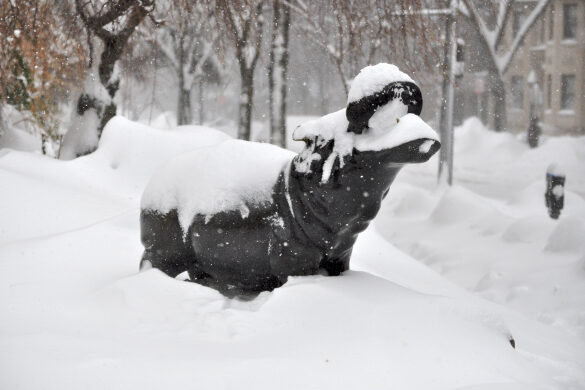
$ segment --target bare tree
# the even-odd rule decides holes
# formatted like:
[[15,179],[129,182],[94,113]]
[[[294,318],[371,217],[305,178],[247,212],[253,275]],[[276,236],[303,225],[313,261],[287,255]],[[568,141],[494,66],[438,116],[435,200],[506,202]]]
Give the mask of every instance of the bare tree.
[[[417,0],[370,0],[356,1],[334,0],[330,2],[310,2],[288,3],[293,11],[299,18],[299,23],[295,23],[295,28],[312,42],[326,52],[335,66],[346,94],[352,79],[362,67],[373,63],[381,58],[395,62],[400,56],[407,61],[418,61],[412,54],[425,52],[430,46],[429,32],[425,27],[425,18],[415,11],[422,8],[421,2]],[[416,54],[423,60],[424,54]]]
[[58,141],[61,136],[59,104],[67,100],[70,89],[81,76],[85,59],[83,45],[79,38],[80,26],[76,24],[72,5],[68,2],[55,3],[45,0],[13,0],[0,3],[0,94],[0,104],[8,104],[20,111],[26,128],[33,133],[40,134],[42,141],[42,152],[46,152],[45,146],[52,141]]
[[496,131],[503,131],[506,126],[506,91],[504,83],[504,75],[508,69],[518,49],[528,33],[538,19],[552,0],[538,0],[526,18],[517,30],[513,32],[510,42],[504,43],[508,22],[515,8],[520,6],[521,0],[502,0],[496,3],[497,7],[492,8],[480,7],[477,0],[463,0],[466,9],[463,15],[477,31],[487,59],[490,88],[494,98],[494,127]]
[[204,83],[219,83],[221,74],[221,67],[215,51],[220,37],[218,30],[214,28],[214,10],[189,0],[163,2],[162,8],[160,0],[157,14],[162,21],[157,21],[155,34],[149,41],[163,56],[165,61],[176,73],[179,85],[178,96],[177,119],[178,126],[193,123],[191,99],[191,90],[199,83],[199,104],[200,122],[203,122],[203,110],[202,87]]
[[[86,124],[86,126],[95,127],[98,141],[105,125],[116,113],[116,105],[113,100],[119,88],[119,74],[116,70],[116,65],[122,54],[129,38],[136,28],[142,21],[154,8],[154,0],[110,0],[106,1],[92,0],[75,0],[76,11],[88,33],[87,43],[89,48],[90,68],[87,73],[87,78],[94,79],[95,75],[92,71],[94,60],[99,57],[97,72],[101,88],[105,89],[105,93],[96,90],[97,86],[93,82],[85,85],[86,90],[80,96],[77,103],[77,113],[81,118],[89,111],[93,111],[98,117],[97,124]],[[83,150],[74,150],[74,154],[78,155],[88,153],[95,149],[97,145],[85,143]],[[77,149],[74,145],[72,149]]]
[[239,105],[238,128],[238,138],[250,140],[251,135],[251,128],[254,86],[254,73],[261,51],[264,31],[263,10],[264,0],[246,0],[239,2],[234,2],[227,0],[217,0],[216,7],[219,17],[227,29],[227,38],[235,49],[235,55],[239,66],[241,81],[241,87]]
[[271,143],[284,147],[286,144],[286,108],[287,86],[287,76],[289,57],[289,41],[290,19],[291,14],[289,6],[284,1],[278,0],[273,0],[272,5],[272,31],[270,52],[270,56],[268,66],[269,90],[269,105],[270,135]]

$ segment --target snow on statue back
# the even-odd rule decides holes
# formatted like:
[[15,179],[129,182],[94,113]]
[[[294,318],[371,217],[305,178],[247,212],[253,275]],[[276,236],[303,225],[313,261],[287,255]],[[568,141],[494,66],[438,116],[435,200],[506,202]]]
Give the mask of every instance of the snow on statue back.
[[304,124],[295,129],[294,138],[305,141],[305,149],[297,156],[273,146],[242,141],[226,141],[218,145],[177,157],[154,175],[143,196],[141,218],[141,235],[145,249],[140,268],[155,267],[173,277],[187,270],[191,280],[215,288],[228,296],[271,290],[285,283],[288,276],[319,274],[338,275],[348,269],[352,248],[358,234],[364,230],[375,216],[396,175],[405,163],[425,162],[440,148],[436,133],[418,117],[422,104],[422,97],[417,86],[394,66],[381,64],[364,68],[352,84],[348,108]]
[[291,160],[295,154],[272,145],[235,140],[229,140],[211,147],[201,148],[174,158],[160,170],[154,174],[144,193],[141,204],[142,209],[155,210],[166,215],[172,210],[177,210],[181,229],[186,235],[195,215],[202,215],[208,220],[217,213],[237,210],[243,219],[248,217],[251,208],[264,208],[272,201],[272,188],[285,164]]

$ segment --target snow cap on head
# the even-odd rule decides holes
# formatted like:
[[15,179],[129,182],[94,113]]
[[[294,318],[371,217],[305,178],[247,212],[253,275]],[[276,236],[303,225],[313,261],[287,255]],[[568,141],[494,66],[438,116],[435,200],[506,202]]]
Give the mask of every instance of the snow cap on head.
[[348,95],[348,104],[359,100],[363,98],[380,92],[390,83],[399,81],[415,83],[413,79],[406,74],[400,71],[398,67],[392,64],[384,63],[380,63],[378,64],[364,67],[352,82]]
[[546,170],[547,175],[565,177],[565,175],[564,171],[561,166],[558,163],[554,162],[547,167],[547,172]]
[[406,112],[419,115],[422,109],[422,95],[419,88],[409,76],[399,70],[395,65],[381,63],[363,68],[353,81],[348,96],[348,103],[346,114],[349,122],[348,131],[359,134],[367,127],[369,120],[378,108],[393,100],[398,100],[404,105]]

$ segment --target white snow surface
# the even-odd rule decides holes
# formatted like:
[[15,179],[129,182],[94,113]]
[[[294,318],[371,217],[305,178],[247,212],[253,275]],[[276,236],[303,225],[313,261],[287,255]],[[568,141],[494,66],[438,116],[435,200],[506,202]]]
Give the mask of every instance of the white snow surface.
[[[541,147],[532,150],[513,135],[489,132],[475,119],[456,129],[454,184],[450,189],[436,188],[436,157],[430,163],[407,166],[398,176],[374,224],[355,242],[350,271],[339,277],[293,277],[282,287],[248,302],[225,298],[210,288],[169,278],[156,270],[137,273],[142,248],[139,238],[140,197],[150,174],[177,154],[226,141],[222,134],[196,127],[183,130],[156,130],[118,117],[108,125],[97,152],[71,161],[58,161],[34,153],[1,150],[0,158],[0,298],[0,389],[242,389],[464,389],[468,390],[585,389],[585,176],[585,137],[544,138]],[[544,204],[544,173],[551,160],[563,165],[567,178],[565,207],[559,220],[549,219]],[[511,334],[516,341],[516,350],[507,342]]]
[[162,213],[166,213],[173,209],[177,209],[181,226],[186,233],[194,217],[198,214],[209,217],[221,211],[239,210],[244,218],[248,216],[249,206],[266,204],[272,201],[272,190],[280,172],[294,157],[294,153],[269,144],[233,140],[229,140],[213,146],[200,149],[175,157],[156,172],[147,186],[140,205],[144,209],[156,210]]
[[546,173],[551,175],[558,176],[565,176],[565,172],[564,171],[560,165],[554,162],[548,166]]
[[352,102],[357,101],[364,97],[369,96],[381,91],[387,85],[392,82],[414,82],[411,77],[405,73],[400,71],[398,67],[392,64],[384,63],[380,63],[378,64],[364,67],[352,82],[348,95],[348,104]]

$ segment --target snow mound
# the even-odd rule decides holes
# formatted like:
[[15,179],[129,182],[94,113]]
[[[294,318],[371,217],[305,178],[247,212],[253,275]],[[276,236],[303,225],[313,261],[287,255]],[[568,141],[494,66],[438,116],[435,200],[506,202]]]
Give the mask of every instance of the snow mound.
[[202,147],[211,146],[231,138],[226,134],[214,129],[202,126],[183,126],[170,130],[160,130],[133,122],[118,116],[108,122],[101,137],[98,149],[90,158],[104,158],[113,169],[130,170],[134,175],[144,173],[150,175],[159,166],[170,158],[187,151]]
[[38,137],[27,132],[13,127],[8,127],[3,134],[0,127],[0,149],[4,149],[3,148],[29,152],[40,151],[41,145],[41,141]]
[[31,124],[29,118],[14,107],[3,103],[0,107],[0,149],[9,149],[30,152],[41,152],[41,138],[37,128]]
[[[230,139],[228,135],[213,129],[197,126],[182,127],[170,130],[160,130],[117,116],[112,119],[105,128],[98,148],[94,153],[69,161],[56,160],[39,154],[32,154],[4,149],[0,154],[2,181],[13,183],[3,187],[0,193],[0,202],[5,205],[34,204],[44,211],[40,212],[30,207],[0,207],[0,220],[11,221],[10,225],[0,229],[0,244],[28,236],[42,236],[51,232],[56,220],[64,230],[77,228],[84,225],[87,220],[104,220],[127,211],[137,205],[148,182],[154,171],[170,159],[183,153]],[[38,195],[38,183],[43,183],[42,196]],[[72,191],[79,195],[67,197]]]
[[507,227],[502,236],[505,241],[511,243],[542,243],[547,241],[547,237],[549,234],[551,225],[554,223],[551,219],[543,215],[541,216],[536,216],[520,218],[514,221]]
[[415,82],[408,75],[400,71],[398,67],[394,65],[386,63],[380,63],[375,65],[364,67],[352,82],[348,95],[348,104],[357,101],[366,96],[369,96],[381,91],[389,83],[402,81],[403,82]]
[[[383,239],[371,227],[359,236],[352,255],[351,271],[339,277],[295,277],[281,288],[248,302],[227,299],[215,291],[196,284],[179,282],[155,270],[136,273],[142,249],[139,230],[139,199],[136,195],[149,171],[169,158],[223,137],[195,129],[162,131],[121,119],[114,121],[110,136],[94,154],[65,163],[34,154],[11,151],[0,156],[1,205],[0,212],[0,319],[0,389],[162,389],[218,388],[295,389],[508,389],[584,389],[585,375],[583,296],[583,253],[542,251],[542,244],[508,243],[498,234],[484,236],[473,225],[486,229],[483,207],[517,212],[517,207],[504,203],[531,169],[537,170],[539,207],[529,215],[546,215],[542,197],[544,181],[542,165],[534,167],[521,160],[501,173],[515,178],[515,188],[496,180],[499,199],[454,192],[453,199],[467,200],[469,210],[476,202],[481,204],[467,221],[441,225],[419,213],[402,212],[400,218],[380,212],[377,218],[397,227],[395,242],[407,242],[403,234],[411,235],[415,252],[425,249],[433,254],[434,265],[448,276],[475,286],[484,274],[482,296],[502,297],[497,305],[464,290]],[[434,187],[436,166],[410,165],[393,186],[388,201],[422,192],[409,202],[421,202],[429,214],[435,206],[437,194],[424,189],[425,179]],[[584,165],[563,161],[572,189],[558,227],[570,216],[583,220],[573,207],[583,190],[578,177]],[[483,170],[464,171],[454,177],[476,179],[483,172],[495,173],[489,164],[497,162],[495,157],[482,163]],[[219,173],[232,168],[231,156],[212,168]],[[565,150],[571,150],[579,140],[564,139]],[[525,237],[523,231],[528,222],[517,227],[518,236]],[[510,335],[516,339],[516,350],[507,342]],[[538,313],[538,319],[523,314]]]
[[585,243],[583,240],[585,236],[585,219],[571,216],[562,218],[562,215],[557,226],[552,232],[548,239],[546,249],[553,252],[559,252],[566,251],[579,252],[585,250]]
[[111,182],[124,191],[132,193],[134,197],[140,197],[147,183],[154,171],[172,158],[186,152],[220,143],[231,138],[224,133],[207,127],[199,126],[183,126],[173,129],[161,130],[131,121],[120,116],[116,116],[108,122],[104,130],[97,150],[93,153],[70,162],[83,170],[90,180]]
[[493,213],[493,209],[478,195],[461,187],[451,187],[441,196],[440,200],[431,215],[431,220],[440,224],[452,224],[466,221]]
[[212,147],[203,148],[174,158],[154,174],[147,187],[142,198],[141,208],[166,213],[173,209],[178,209],[180,225],[186,233],[193,219],[198,214],[210,217],[219,212],[234,210],[239,210],[244,218],[249,214],[249,205],[260,205],[272,201],[272,191],[280,172],[288,162],[292,161],[293,153],[272,145],[238,140],[229,140]]

